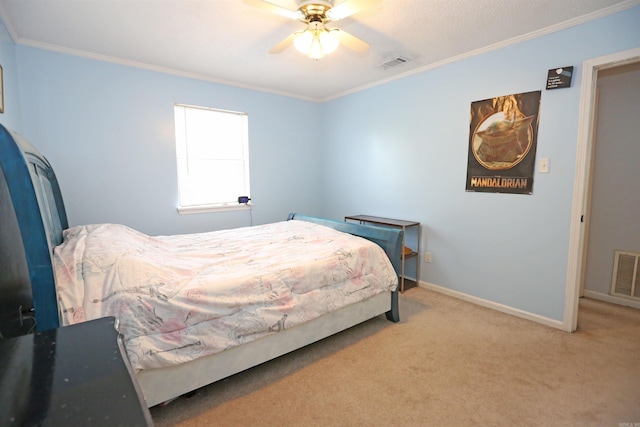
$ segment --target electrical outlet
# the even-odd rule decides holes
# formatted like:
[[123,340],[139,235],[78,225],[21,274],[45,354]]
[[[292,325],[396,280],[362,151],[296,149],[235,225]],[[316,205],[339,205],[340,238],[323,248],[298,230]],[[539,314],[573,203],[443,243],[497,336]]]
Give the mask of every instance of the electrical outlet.
[[431,263],[432,259],[431,254],[430,252],[425,252],[424,259],[426,263]]

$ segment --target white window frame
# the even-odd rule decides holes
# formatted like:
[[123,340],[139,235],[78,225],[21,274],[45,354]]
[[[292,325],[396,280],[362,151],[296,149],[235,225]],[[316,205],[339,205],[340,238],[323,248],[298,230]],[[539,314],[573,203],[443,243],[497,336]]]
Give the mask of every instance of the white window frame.
[[[177,210],[181,214],[190,214],[251,209],[253,204],[250,202],[242,204],[238,202],[238,197],[243,196],[250,197],[250,182],[248,132],[248,117],[247,113],[210,108],[176,103],[174,107],[174,114],[176,138],[176,154],[179,197]],[[241,134],[235,135],[231,138],[234,145],[231,153],[226,153],[231,158],[222,158],[216,157],[221,150],[211,151],[208,156],[201,150],[197,150],[192,146],[190,151],[189,145],[187,115],[191,111],[195,112],[206,111],[222,114],[230,114],[241,118]],[[185,200],[185,193],[198,191],[198,187],[206,187],[213,177],[207,170],[203,163],[226,162],[230,165],[236,163],[233,167],[237,176],[242,176],[241,181],[235,191],[241,192],[231,199],[228,192],[226,198],[231,200],[217,200],[211,193],[209,199],[194,200],[202,196],[192,196],[190,200]],[[213,132],[205,137],[220,140],[228,137]],[[195,172],[191,175],[185,171],[200,163],[200,168],[196,167]],[[192,137],[192,143],[195,144],[196,138]],[[190,156],[190,153],[198,153],[194,156]],[[206,132],[213,131],[207,128]]]

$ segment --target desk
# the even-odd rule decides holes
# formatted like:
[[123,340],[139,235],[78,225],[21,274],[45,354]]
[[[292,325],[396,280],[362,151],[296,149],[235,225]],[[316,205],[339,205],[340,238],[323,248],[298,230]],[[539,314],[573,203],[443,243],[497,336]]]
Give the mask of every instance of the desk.
[[[408,253],[403,252],[402,257],[400,280],[400,292],[404,292],[405,288],[405,259],[416,257],[415,278],[415,285],[417,285],[419,280],[419,272],[420,260],[419,256],[420,250],[420,236],[421,228],[419,222],[395,219],[366,215],[356,215],[352,216],[345,216],[345,221],[356,221],[362,224],[371,224],[402,229],[403,233],[403,251],[407,244],[412,245],[415,249]],[[416,239],[410,243],[406,243],[407,231],[410,228],[416,228]]]
[[119,335],[114,326],[115,322],[113,316],[74,325],[0,341],[0,426],[153,426],[150,414],[140,394]]

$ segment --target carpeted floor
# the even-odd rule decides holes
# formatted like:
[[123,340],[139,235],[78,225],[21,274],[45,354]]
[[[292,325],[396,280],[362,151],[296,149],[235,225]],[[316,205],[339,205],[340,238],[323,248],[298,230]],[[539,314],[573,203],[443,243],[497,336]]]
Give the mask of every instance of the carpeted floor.
[[578,332],[571,334],[485,308],[421,288],[412,288],[400,296],[401,320],[398,324],[390,323],[382,316],[272,361],[201,389],[192,398],[181,398],[164,407],[155,407],[150,410],[157,426],[578,426],[640,427],[640,311],[593,300],[581,299]]

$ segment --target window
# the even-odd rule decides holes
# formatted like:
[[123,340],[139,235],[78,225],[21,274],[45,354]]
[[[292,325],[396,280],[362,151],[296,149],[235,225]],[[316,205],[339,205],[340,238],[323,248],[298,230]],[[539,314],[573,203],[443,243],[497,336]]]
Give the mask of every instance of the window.
[[248,118],[246,113],[219,110],[176,104],[174,108],[179,192],[179,204],[178,208],[181,213],[189,213],[246,208],[247,204],[239,204],[238,197],[250,195],[248,143]]

